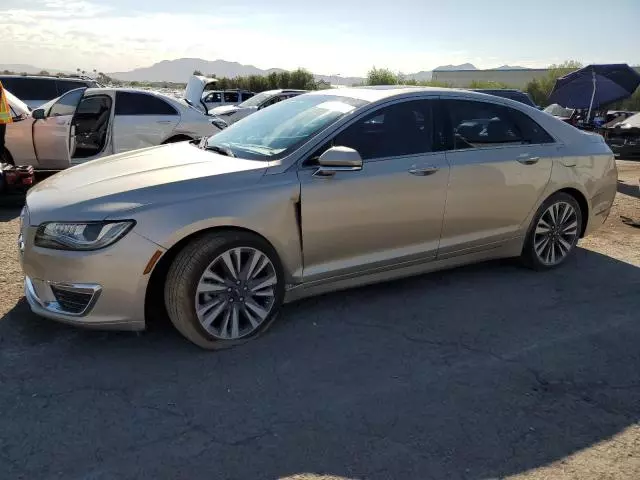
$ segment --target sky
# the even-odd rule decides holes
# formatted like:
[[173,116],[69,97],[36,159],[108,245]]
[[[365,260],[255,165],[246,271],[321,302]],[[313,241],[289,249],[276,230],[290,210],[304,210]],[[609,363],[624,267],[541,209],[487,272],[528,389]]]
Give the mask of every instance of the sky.
[[479,68],[494,68],[505,64],[541,68],[570,59],[588,63],[619,63],[640,64],[640,0],[618,0],[609,6],[601,0],[437,0],[180,0],[0,0],[0,64],[30,64],[40,68],[113,72],[148,66],[158,61],[186,57],[235,61],[263,68],[306,68],[317,74],[352,76],[362,76],[373,66],[409,73],[432,69],[440,65],[470,62]]

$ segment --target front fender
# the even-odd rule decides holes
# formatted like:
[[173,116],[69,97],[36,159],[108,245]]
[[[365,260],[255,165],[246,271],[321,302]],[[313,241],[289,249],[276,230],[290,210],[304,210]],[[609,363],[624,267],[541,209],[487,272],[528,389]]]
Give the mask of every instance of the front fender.
[[295,171],[278,175],[266,175],[257,183],[246,189],[230,191],[215,195],[163,205],[156,208],[152,205],[140,209],[132,216],[137,222],[135,229],[137,233],[164,248],[169,249],[190,236],[206,230],[228,227],[239,228],[254,232],[263,237],[274,247],[283,265],[288,283],[297,283],[302,276],[302,256],[296,207],[300,196],[300,187]]

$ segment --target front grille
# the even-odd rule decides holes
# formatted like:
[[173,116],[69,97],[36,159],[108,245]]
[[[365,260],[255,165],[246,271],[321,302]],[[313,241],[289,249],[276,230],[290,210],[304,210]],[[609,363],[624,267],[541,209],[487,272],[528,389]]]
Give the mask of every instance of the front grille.
[[57,287],[52,285],[51,290],[61,310],[74,314],[80,314],[86,310],[93,297],[94,293],[84,293]]

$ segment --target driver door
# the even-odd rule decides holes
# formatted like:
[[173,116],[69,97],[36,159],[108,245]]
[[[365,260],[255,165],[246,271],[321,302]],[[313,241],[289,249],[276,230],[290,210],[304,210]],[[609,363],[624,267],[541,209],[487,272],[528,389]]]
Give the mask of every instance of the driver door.
[[[301,219],[305,283],[321,282],[331,279],[361,275],[369,272],[391,270],[400,265],[428,262],[436,257],[440,240],[449,174],[449,167],[444,153],[435,138],[434,118],[431,100],[411,100],[383,107],[352,123],[312,155],[298,172],[301,185]],[[358,151],[363,160],[362,171],[339,172],[328,178],[317,175],[313,162],[328,146],[344,146]]]
[[70,166],[70,154],[71,124],[77,107],[84,94],[85,88],[70,91],[58,98],[45,112],[45,119],[36,120],[33,126],[33,137],[34,147],[40,168],[47,169],[63,169]]

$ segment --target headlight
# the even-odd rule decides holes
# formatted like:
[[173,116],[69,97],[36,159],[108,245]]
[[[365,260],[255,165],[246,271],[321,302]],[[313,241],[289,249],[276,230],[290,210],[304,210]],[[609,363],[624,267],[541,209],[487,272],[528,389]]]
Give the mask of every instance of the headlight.
[[212,124],[221,130],[227,128],[228,126],[228,124],[223,120],[219,118],[215,118],[211,120],[211,122]]
[[114,243],[124,236],[136,223],[131,220],[125,221],[112,221],[77,223],[59,222],[44,223],[39,226],[35,238],[35,245],[39,247],[66,250],[97,250],[108,246]]

